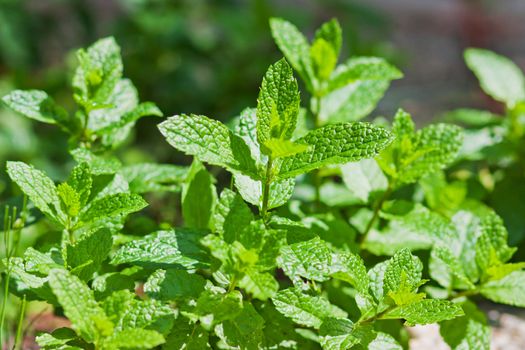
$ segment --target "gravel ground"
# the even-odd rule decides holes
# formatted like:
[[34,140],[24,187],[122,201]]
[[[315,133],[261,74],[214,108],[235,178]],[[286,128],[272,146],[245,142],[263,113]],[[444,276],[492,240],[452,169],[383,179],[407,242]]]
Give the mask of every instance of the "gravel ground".
[[[480,306],[486,313],[490,322],[492,331],[491,342],[491,350],[525,350],[525,311],[521,309],[508,308],[500,305],[489,304],[485,304]],[[449,350],[450,348],[442,339],[439,333],[439,327],[436,323],[431,325],[411,327],[409,330],[412,336],[410,343],[410,350]]]

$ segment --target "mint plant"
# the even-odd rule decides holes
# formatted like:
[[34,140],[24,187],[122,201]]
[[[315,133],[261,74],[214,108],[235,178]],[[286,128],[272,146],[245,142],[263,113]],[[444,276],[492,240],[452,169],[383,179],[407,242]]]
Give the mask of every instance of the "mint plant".
[[[42,92],[14,92],[3,98],[8,106],[31,118],[59,125],[70,135],[71,153],[76,162],[67,179],[56,181],[31,165],[18,161],[7,162],[7,174],[29,203],[18,221],[6,219],[6,243],[14,229],[18,238],[41,224],[46,243],[27,247],[21,255],[9,247],[2,263],[5,291],[22,300],[21,314],[35,301],[45,302],[70,321],[70,326],[38,334],[35,341],[44,349],[402,349],[408,347],[404,326],[438,323],[444,340],[453,349],[489,349],[490,329],[485,316],[475,303],[481,297],[503,304],[525,307],[524,263],[512,258],[517,250],[507,244],[508,232],[501,218],[477,198],[470,197],[464,182],[453,177],[463,140],[463,128],[447,123],[432,124],[417,130],[409,113],[399,109],[390,125],[358,121],[369,113],[392,79],[401,77],[399,71],[379,58],[354,58],[337,67],[342,32],[334,19],[319,28],[311,45],[293,25],[281,19],[271,19],[273,36],[286,57],[271,65],[264,76],[255,108],[246,108],[229,125],[199,114],[179,114],[160,122],[159,131],[173,148],[193,158],[190,166],[151,163],[124,165],[112,152],[122,142],[139,116],[156,113],[152,104],[137,104],[136,94],[119,93],[132,83],[121,78],[122,66],[115,42],[106,38],[78,54],[80,66],[73,77],[74,97],[80,109],[71,118]],[[173,212],[176,223],[163,221],[153,205],[145,210],[150,192],[166,192],[175,197],[179,206],[163,208]],[[307,109],[301,108],[301,95],[293,70],[301,77],[312,100]],[[221,168],[229,174],[229,185],[216,176]],[[314,191],[318,194],[318,205],[312,205]],[[14,343],[20,344],[21,330]]]

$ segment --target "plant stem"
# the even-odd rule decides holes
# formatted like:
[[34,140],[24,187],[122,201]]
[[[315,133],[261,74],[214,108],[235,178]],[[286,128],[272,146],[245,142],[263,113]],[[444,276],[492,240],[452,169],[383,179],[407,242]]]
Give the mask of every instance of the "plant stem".
[[371,219],[368,223],[366,227],[361,236],[360,243],[361,247],[363,245],[366,240],[367,236],[377,219],[378,219],[380,210],[381,210],[384,203],[390,196],[393,190],[393,185],[389,184],[386,190],[383,194],[380,199],[377,203],[374,209],[373,215]]
[[16,337],[15,338],[14,349],[16,350],[21,349],[21,340],[23,333],[23,322],[25,318],[25,314],[27,302],[26,299],[26,295],[24,295],[22,302],[19,319],[18,321]]
[[263,196],[262,203],[261,216],[265,221],[267,215],[269,199],[270,191],[271,180],[272,174],[273,160],[271,156],[269,156],[268,159],[266,171],[266,175],[264,181]]
[[9,293],[10,269],[10,251],[11,253],[10,244],[10,238],[12,218],[9,214],[9,207],[5,205],[4,218],[4,224],[3,228],[4,236],[4,243],[6,264],[6,274],[4,282],[4,287],[2,304],[0,312],[0,349],[3,345],[4,336],[4,328],[6,312],[7,304]]

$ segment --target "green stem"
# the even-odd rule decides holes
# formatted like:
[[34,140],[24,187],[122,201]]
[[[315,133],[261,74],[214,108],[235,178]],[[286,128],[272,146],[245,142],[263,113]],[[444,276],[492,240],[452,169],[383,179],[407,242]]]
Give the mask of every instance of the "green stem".
[[264,181],[263,195],[262,202],[261,217],[265,220],[266,220],[268,208],[269,199],[270,193],[270,189],[273,166],[273,160],[271,156],[269,156],[268,159],[266,171],[266,175]]
[[379,213],[384,203],[390,196],[393,190],[393,188],[392,184],[389,184],[386,190],[383,194],[379,201],[377,203],[374,209],[373,215],[371,219],[368,223],[366,227],[361,236],[360,243],[361,247],[362,247],[371,229],[375,223],[379,216]]
[[23,333],[23,322],[25,318],[26,307],[27,303],[26,299],[26,295],[24,295],[22,302],[19,319],[18,322],[17,329],[14,346],[14,349],[17,350],[21,349],[21,345],[22,341],[21,341]]

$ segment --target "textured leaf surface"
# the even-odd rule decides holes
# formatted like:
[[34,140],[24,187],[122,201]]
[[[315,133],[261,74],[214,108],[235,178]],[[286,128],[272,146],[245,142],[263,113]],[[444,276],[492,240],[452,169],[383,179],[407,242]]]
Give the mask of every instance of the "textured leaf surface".
[[22,162],[7,162],[7,172],[12,181],[14,181],[33,203],[40,210],[49,217],[58,221],[61,221],[63,214],[58,211],[60,207],[60,200],[54,183],[46,174],[41,171],[36,169],[32,166],[26,164]]
[[150,349],[154,348],[159,345],[163,344],[165,341],[164,337],[159,333],[153,330],[149,330],[138,328],[132,328],[121,331],[117,333],[113,336],[109,338],[106,342],[108,348],[121,349]]
[[399,291],[403,288],[408,287],[410,292],[418,287],[421,280],[423,265],[417,257],[412,255],[408,249],[403,249],[398,252],[388,261],[384,276],[384,293],[386,296],[390,292],[395,292]]
[[459,317],[452,320],[444,321],[440,323],[440,331],[441,335],[448,345],[454,350],[490,350],[490,328],[487,324],[486,316],[481,311],[477,309],[476,305],[471,302],[465,302],[462,306],[466,316]]
[[339,66],[337,68],[333,73],[327,87],[328,92],[341,88],[353,82],[360,80],[392,80],[401,78],[403,75],[399,70],[381,58],[375,57],[360,57],[349,59],[346,63]]
[[312,68],[312,63],[310,58],[309,45],[307,40],[301,32],[291,23],[280,18],[272,18],[270,21],[270,25],[273,37],[277,45],[288,61],[311,89],[312,85],[312,79],[313,75]]
[[269,140],[273,138],[287,140],[291,138],[295,128],[299,111],[300,98],[297,83],[293,75],[292,69],[284,59],[282,59],[271,66],[266,73],[262,83],[257,106],[257,138],[260,145],[264,145]]
[[242,311],[234,318],[219,325],[215,328],[215,332],[224,343],[232,347],[244,348],[248,349],[252,348],[257,349],[262,342],[263,336],[264,319],[261,317],[250,303],[244,303]]
[[365,203],[368,201],[371,196],[379,192],[385,191],[388,185],[388,180],[374,159],[363,159],[358,162],[353,162],[345,164],[341,168],[343,182],[349,190]]
[[362,293],[368,293],[369,283],[370,283],[366,268],[362,259],[358,256],[351,253],[339,253],[333,259],[331,270],[331,276],[338,279],[348,282],[356,288],[356,290]]
[[166,340],[166,342],[162,348],[164,350],[180,349],[191,350],[197,350],[212,349],[208,343],[209,336],[208,332],[199,325],[190,323],[182,317],[180,317],[176,320],[172,331]]
[[161,300],[175,300],[179,298],[183,298],[190,297],[194,298],[198,297],[200,293],[204,291],[206,280],[198,274],[191,274],[186,271],[170,269],[171,270],[158,270],[151,274],[144,286],[144,292],[148,294],[150,297]]
[[148,235],[141,239],[126,244],[117,251],[112,260],[112,264],[133,263],[133,264],[151,266],[170,266],[188,269],[200,267],[206,268],[209,260],[208,253],[199,243],[202,233],[197,231],[177,228],[179,229],[168,231],[161,231]]
[[55,104],[55,102],[44,91],[36,90],[15,90],[2,98],[3,102],[14,111],[32,119],[51,124],[62,123],[68,118],[67,112],[61,107]]
[[333,305],[325,298],[317,296],[312,296],[305,294],[296,288],[290,288],[279,291],[272,299],[275,306],[278,311],[295,322],[302,325],[318,329],[321,325],[324,319],[330,317],[338,317],[343,318],[347,316],[346,312]]
[[238,231],[244,227],[249,226],[250,222],[254,220],[254,216],[250,209],[243,200],[240,195],[228,189],[224,189],[217,204],[213,219],[214,223],[214,227],[217,232],[223,234],[225,241],[230,243],[234,241],[237,236]]
[[124,216],[142,209],[148,205],[138,194],[124,193],[116,193],[94,201],[85,212],[81,215],[80,219],[85,222],[88,222],[99,218],[112,217],[122,215]]
[[515,271],[499,280],[487,282],[480,290],[482,295],[491,300],[500,303],[522,307],[525,307],[525,271]]
[[323,349],[330,350],[340,350],[349,349],[353,346],[359,343],[359,339],[352,335],[354,328],[353,322],[345,318],[327,318],[321,325],[319,332]]
[[449,320],[463,315],[464,313],[460,306],[449,301],[445,300],[430,299],[426,299],[418,302],[397,307],[391,311],[388,312],[382,317],[386,319],[392,319],[394,318],[405,319],[407,324],[410,325],[421,324],[421,325],[434,323],[445,320]]
[[339,164],[362,159],[373,157],[390,143],[391,139],[390,133],[384,129],[365,123],[347,123],[330,125],[312,131],[300,139],[296,140],[296,143],[310,146],[308,150],[293,156],[283,159],[279,171],[279,178],[284,178],[293,177],[330,164]]
[[[262,182],[258,180],[254,180],[248,176],[237,174],[234,177],[235,185],[244,200],[260,208],[262,207],[262,197],[263,189]],[[273,181],[270,186],[268,209],[272,209],[286,204],[291,197],[292,197],[295,185],[295,181],[292,177],[287,179]]]
[[[100,336],[100,324],[111,325],[110,321],[105,314],[103,309],[98,305],[91,290],[78,277],[71,275],[68,271],[60,269],[54,269],[50,272],[49,279],[49,283],[60,304],[64,308],[64,313],[71,322],[74,329],[86,340],[92,342]],[[113,332],[110,328],[108,332]]]
[[83,280],[90,280],[93,274],[99,270],[103,261],[107,258],[112,247],[113,240],[110,231],[105,229],[101,229],[82,238],[73,244],[66,246],[66,261],[69,268],[72,269],[72,273],[76,275]]
[[509,107],[513,107],[516,103],[525,99],[525,79],[522,72],[517,65],[507,58],[487,50],[470,48],[466,50],[464,54],[465,60],[468,66],[475,74],[479,80],[482,88],[486,93],[498,101],[506,103]]
[[310,280],[321,281],[325,281],[329,279],[330,269],[332,258],[331,250],[326,243],[318,238],[285,246],[281,248],[279,256],[277,260],[278,266],[282,268],[285,274],[291,278],[295,282],[302,284],[302,277]]
[[186,154],[195,156],[200,160],[207,163],[223,167],[233,172],[240,172],[258,179],[258,173],[249,148],[241,137],[237,136],[224,125],[218,121],[210,119],[204,116],[192,115],[178,115],[169,118],[158,126],[160,131],[171,145]]
[[210,220],[217,200],[217,196],[214,184],[214,179],[199,161],[194,161],[183,184],[182,193],[182,212],[185,226],[190,228],[199,229],[208,229],[210,225]]
[[162,191],[179,191],[182,183],[187,176],[188,168],[186,167],[169,164],[141,163],[121,168],[119,172],[129,184],[130,190],[133,193],[159,192]]

